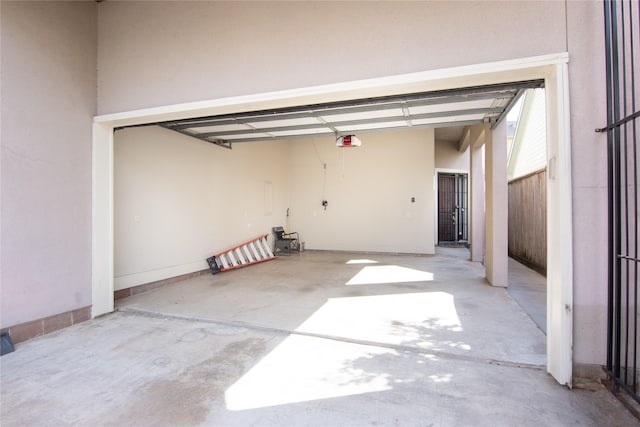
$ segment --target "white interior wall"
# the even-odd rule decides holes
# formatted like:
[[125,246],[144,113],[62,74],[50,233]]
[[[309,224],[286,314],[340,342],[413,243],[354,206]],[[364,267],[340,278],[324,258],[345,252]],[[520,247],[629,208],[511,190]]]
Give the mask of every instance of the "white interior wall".
[[[434,170],[433,129],[363,135],[363,147],[345,149],[336,147],[333,137],[283,141],[236,144],[228,150],[158,127],[140,127],[116,131],[114,143],[114,179],[115,289],[121,289],[208,268],[205,259],[215,253],[258,235],[271,232],[273,226],[281,225],[299,233],[309,249],[415,253],[433,254],[434,193],[433,174]],[[265,207],[265,182],[270,183],[273,191],[273,203]],[[320,204],[324,197],[330,203],[325,211]]]
[[[434,134],[433,129],[407,131],[375,133],[359,135],[363,146],[354,148],[337,148],[333,138],[320,138],[295,140],[289,143],[290,199],[290,230],[299,232],[309,249],[321,249],[434,254]],[[329,202],[326,211],[321,205],[323,198]]]
[[[287,168],[287,142],[271,142],[235,144],[232,150],[219,147],[158,127],[140,127],[116,131],[114,143],[114,201],[115,289],[120,289],[209,268],[204,259],[236,244],[269,232],[272,227],[283,223],[286,208]],[[265,181],[271,184],[272,200],[265,202]]]

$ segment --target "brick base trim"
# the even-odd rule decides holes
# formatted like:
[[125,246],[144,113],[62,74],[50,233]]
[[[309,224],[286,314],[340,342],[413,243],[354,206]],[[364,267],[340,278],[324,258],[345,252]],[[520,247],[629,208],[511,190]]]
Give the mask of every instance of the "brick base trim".
[[86,307],[66,312],[40,319],[12,326],[4,329],[0,330],[9,334],[14,344],[26,341],[43,335],[48,334],[72,325],[91,319],[91,306]]
[[210,270],[208,269],[173,277],[132,287],[114,291],[114,300],[118,300],[141,293],[150,291],[157,288],[173,284],[192,278],[200,276],[204,274],[210,274]]

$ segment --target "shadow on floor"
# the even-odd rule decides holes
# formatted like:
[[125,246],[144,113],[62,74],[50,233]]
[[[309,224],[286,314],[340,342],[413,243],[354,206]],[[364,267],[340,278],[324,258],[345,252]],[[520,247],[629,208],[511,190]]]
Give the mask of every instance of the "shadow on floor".
[[546,306],[547,302],[546,281],[546,277],[509,257],[508,264],[509,271],[508,280],[508,293],[520,306],[524,311],[546,335]]

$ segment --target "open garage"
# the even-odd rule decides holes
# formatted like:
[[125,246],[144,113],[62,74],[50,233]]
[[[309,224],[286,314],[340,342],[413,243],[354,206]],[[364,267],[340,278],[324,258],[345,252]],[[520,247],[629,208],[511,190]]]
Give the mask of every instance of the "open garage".
[[[617,424],[630,421],[601,383],[611,378],[614,390],[637,398],[637,246],[637,228],[635,132],[637,117],[634,55],[637,3],[622,1],[590,2],[148,2],[107,0],[92,2],[1,2],[2,217],[1,322],[4,343],[17,345],[2,360],[2,423],[15,424],[125,424],[132,419],[149,425],[307,424],[326,419],[328,424],[473,424],[479,419],[491,424]],[[528,291],[512,285],[529,281],[524,270],[514,275],[507,254],[507,127],[503,116],[526,89],[544,89],[544,140],[540,163],[544,167],[545,207],[535,212],[546,221],[544,301],[524,305]],[[296,234],[298,251],[231,271],[209,274],[210,258],[258,236],[266,236],[264,250],[275,251],[274,226]]]

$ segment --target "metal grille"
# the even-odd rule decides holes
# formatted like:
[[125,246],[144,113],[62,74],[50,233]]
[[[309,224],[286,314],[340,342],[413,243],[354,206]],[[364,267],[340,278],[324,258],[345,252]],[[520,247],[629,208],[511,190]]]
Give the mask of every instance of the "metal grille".
[[468,178],[466,174],[456,174],[438,173],[438,243],[463,242],[468,241]]
[[640,239],[638,217],[638,136],[640,132],[640,72],[640,56],[638,52],[640,45],[640,9],[637,1],[622,1],[610,0],[604,2],[607,68],[607,126],[597,131],[606,132],[608,137],[609,223],[609,284],[607,368],[611,376],[615,393],[623,390],[640,403],[638,337],[638,273],[639,261],[638,244]]
[[439,203],[438,210],[439,214],[438,221],[439,226],[438,231],[438,239],[439,243],[444,242],[456,242],[456,182],[455,175],[449,174],[438,174],[438,197]]

